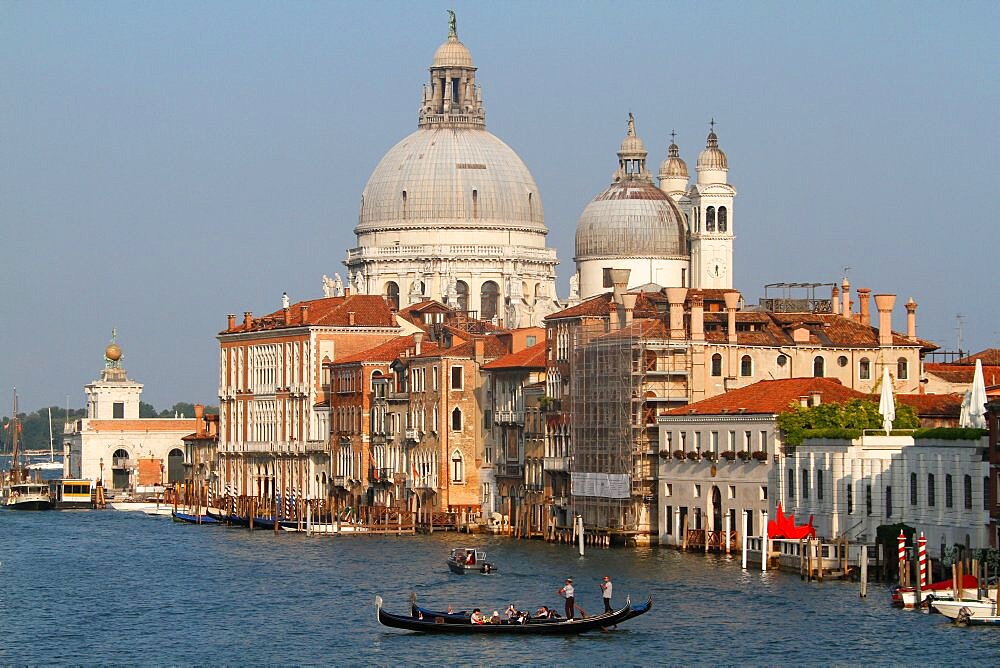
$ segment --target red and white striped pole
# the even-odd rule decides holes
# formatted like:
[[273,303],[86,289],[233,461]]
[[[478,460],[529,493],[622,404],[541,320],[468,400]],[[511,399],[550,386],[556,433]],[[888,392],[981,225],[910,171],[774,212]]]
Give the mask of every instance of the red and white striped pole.
[[906,554],[906,538],[902,530],[897,538],[898,546],[898,556],[899,578],[900,586],[904,586],[904,573]]
[[927,554],[926,550],[927,540],[921,531],[918,541],[918,549],[919,571],[920,582],[924,586],[928,586],[929,582],[927,570]]

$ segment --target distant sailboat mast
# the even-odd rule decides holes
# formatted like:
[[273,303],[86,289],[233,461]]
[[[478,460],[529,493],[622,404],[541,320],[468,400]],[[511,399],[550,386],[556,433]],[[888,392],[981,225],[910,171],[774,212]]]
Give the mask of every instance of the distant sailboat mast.
[[54,452],[53,439],[52,420],[52,416],[51,405],[48,409],[49,426],[50,444],[50,463],[54,463]]

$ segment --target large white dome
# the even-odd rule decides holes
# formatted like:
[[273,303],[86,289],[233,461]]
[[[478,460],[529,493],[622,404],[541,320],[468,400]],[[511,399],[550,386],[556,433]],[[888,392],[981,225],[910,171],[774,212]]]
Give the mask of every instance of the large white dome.
[[527,167],[514,151],[496,136],[483,129],[442,127],[418,129],[389,150],[375,169],[363,190],[357,233],[416,228],[499,228],[546,233],[543,210],[537,186]]

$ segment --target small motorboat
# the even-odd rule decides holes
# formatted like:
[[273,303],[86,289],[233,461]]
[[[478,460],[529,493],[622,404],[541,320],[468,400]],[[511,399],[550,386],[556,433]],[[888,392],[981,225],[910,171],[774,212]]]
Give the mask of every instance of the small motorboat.
[[[921,587],[921,607],[929,600],[939,600],[953,598],[953,579],[947,579]],[[916,588],[911,586],[901,587],[892,587],[891,594],[891,601],[894,606],[901,607],[908,609],[916,607]],[[963,593],[960,598],[974,597],[979,582],[974,575],[965,574],[962,580]]]
[[383,601],[381,596],[376,596],[376,611],[378,622],[387,627],[429,633],[505,635],[574,635],[594,630],[606,630],[627,620],[645,613],[652,607],[652,596],[644,605],[634,608],[626,598],[625,606],[616,611],[586,618],[560,619],[536,619],[525,617],[519,620],[503,620],[493,623],[474,623],[467,617],[456,617],[449,615],[430,617],[426,616],[398,615],[384,611],[382,607]]
[[929,603],[932,607],[950,619],[957,625],[1000,625],[1000,613],[998,609],[996,600],[987,598],[977,599],[947,600],[936,600]]
[[486,560],[486,556],[485,552],[474,548],[454,548],[447,560],[447,564],[451,571],[457,574],[464,574],[472,572],[484,574],[489,574],[497,572],[496,565]]

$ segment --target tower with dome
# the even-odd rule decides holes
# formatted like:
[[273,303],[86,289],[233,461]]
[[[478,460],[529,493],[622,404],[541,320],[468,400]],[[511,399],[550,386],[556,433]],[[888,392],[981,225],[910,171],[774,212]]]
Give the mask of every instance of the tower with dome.
[[430,66],[430,80],[423,88],[417,130],[391,148],[375,168],[362,192],[355,248],[349,250],[345,262],[354,293],[383,295],[398,307],[432,298],[486,320],[493,320],[511,328],[540,324],[544,316],[554,311],[556,251],[545,246],[547,232],[539,190],[528,168],[512,149],[486,129],[485,108],[471,53],[458,37],[453,19],[446,41],[436,50]]

